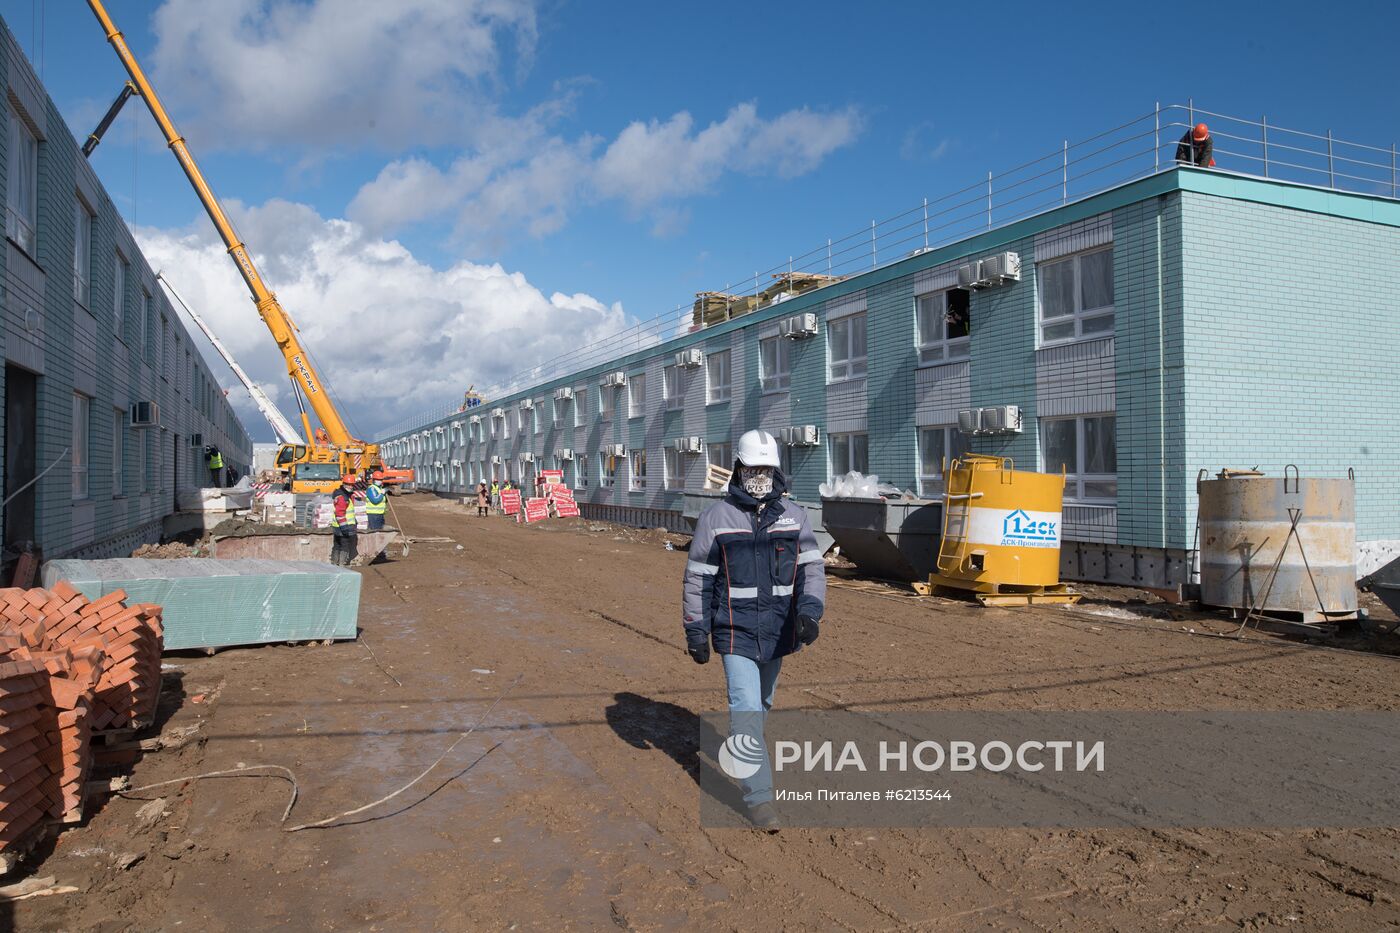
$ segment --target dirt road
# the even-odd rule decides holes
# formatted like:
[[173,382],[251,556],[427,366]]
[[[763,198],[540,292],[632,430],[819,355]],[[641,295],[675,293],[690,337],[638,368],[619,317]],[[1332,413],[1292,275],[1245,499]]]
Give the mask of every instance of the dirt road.
[[[469,516],[463,507],[420,496],[395,500],[403,522],[416,535],[448,538],[365,570],[361,623],[365,639],[399,687],[360,643],[233,650],[208,658],[173,658],[170,730],[199,726],[185,748],[149,753],[135,766],[135,784],[254,764],[281,764],[296,773],[301,794],[287,826],[332,815],[388,794],[426,769],[519,676],[511,695],[423,783],[350,825],[288,834],[279,830],[288,785],[267,778],[227,778],[137,795],[166,795],[167,814],[140,825],[137,800],[115,798],[51,852],[40,870],[84,891],[14,904],[11,920],[19,929],[249,930],[283,926],[301,929],[1152,929],[1219,928],[1375,929],[1400,923],[1400,831],[785,830],[778,835],[699,827],[695,715],[722,708],[722,672],[692,664],[683,652],[677,605],[685,553],[666,551],[659,536],[570,521],[527,527]],[[833,587],[820,642],[784,666],[779,707],[877,709],[1395,709],[1400,706],[1400,662],[1370,652],[1313,650],[1266,635],[1244,643],[1184,635],[1179,623],[1091,618],[1054,609],[982,610],[940,601],[900,600]]]

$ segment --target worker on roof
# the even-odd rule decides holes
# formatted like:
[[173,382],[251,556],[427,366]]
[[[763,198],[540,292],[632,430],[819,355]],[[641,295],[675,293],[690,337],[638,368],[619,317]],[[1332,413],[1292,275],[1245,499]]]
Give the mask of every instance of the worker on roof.
[[365,508],[368,518],[367,531],[374,531],[383,530],[385,523],[385,514],[388,508],[387,491],[380,477],[375,476],[365,490]]
[[1181,139],[1176,152],[1176,162],[1192,164],[1198,167],[1214,167],[1216,163],[1213,158],[1213,141],[1206,123],[1196,123],[1194,128],[1188,129]]
[[[708,663],[712,650],[721,656],[727,682],[731,736],[752,736],[763,749],[763,717],[771,707],[782,658],[817,640],[825,603],[824,561],[805,510],[785,496],[788,481],[780,469],[778,442],[769,432],[748,430],[740,439],[725,499],[705,509],[699,517],[689,553],[683,584],[683,623],[689,656],[698,664]],[[773,807],[772,778],[765,751],[762,768],[742,783],[750,820],[761,829],[776,831],[779,823]]]
[[224,462],[221,452],[217,446],[210,445],[205,448],[207,467],[210,473],[211,485],[217,487],[222,485],[224,466]]
[[342,482],[332,495],[333,513],[331,523],[333,530],[333,545],[330,562],[339,566],[348,566],[357,557],[358,547],[355,503],[354,499],[357,477],[352,474],[347,474],[342,477]]

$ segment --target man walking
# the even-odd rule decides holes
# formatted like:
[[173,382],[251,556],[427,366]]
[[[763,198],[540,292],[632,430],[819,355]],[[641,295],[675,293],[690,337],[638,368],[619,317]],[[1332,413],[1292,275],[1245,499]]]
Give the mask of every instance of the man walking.
[[365,510],[368,516],[367,531],[374,531],[382,530],[385,525],[385,514],[388,507],[387,492],[380,478],[374,477],[365,492]]
[[334,535],[331,562],[336,565],[348,567],[357,555],[358,546],[354,496],[354,487],[358,479],[353,474],[347,474],[342,477],[342,483],[333,494],[333,514],[331,523]]
[[735,466],[724,499],[701,512],[691,546],[683,584],[683,622],[689,654],[698,665],[708,663],[712,650],[721,656],[727,682],[731,735],[753,735],[765,750],[763,764],[757,774],[741,782],[751,822],[774,833],[779,825],[772,803],[772,778],[763,739],[763,717],[772,705],[782,658],[817,640],[825,602],[824,562],[805,510],[786,497],[787,479],[780,470],[778,442],[770,433],[750,430],[739,439]]

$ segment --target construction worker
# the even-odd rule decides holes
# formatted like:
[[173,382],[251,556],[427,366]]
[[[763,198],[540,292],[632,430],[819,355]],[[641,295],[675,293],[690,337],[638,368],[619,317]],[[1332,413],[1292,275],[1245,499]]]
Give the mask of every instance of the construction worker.
[[1216,163],[1213,158],[1213,141],[1206,123],[1202,122],[1182,135],[1176,153],[1176,162],[1187,163],[1200,167],[1214,167]]
[[[782,658],[817,640],[825,603],[824,561],[805,510],[785,496],[788,481],[781,471],[778,443],[770,433],[748,430],[739,440],[734,467],[725,498],[701,512],[693,537],[683,582],[683,623],[688,653],[697,664],[708,663],[712,650],[721,655],[728,688],[730,736],[751,735],[763,747],[763,717],[771,707]],[[772,803],[772,779],[765,750],[762,768],[749,779],[741,781],[750,820],[757,826],[774,833],[779,825]]]
[[500,509],[500,487],[498,481],[493,479],[490,488],[490,494],[491,508]]
[[217,487],[221,485],[224,463],[220,450],[216,446],[208,445],[205,449],[207,464],[211,479],[211,486]]
[[356,517],[354,498],[357,477],[352,474],[347,474],[342,477],[342,482],[333,495],[333,515],[331,523],[334,537],[331,558],[332,563],[339,566],[348,566],[356,558],[358,549]]
[[476,492],[477,517],[485,517],[489,515],[490,500],[487,488],[485,482],[480,482]]
[[388,507],[387,492],[380,477],[374,477],[365,491],[365,508],[368,518],[367,531],[374,531],[383,530],[385,523],[385,514]]

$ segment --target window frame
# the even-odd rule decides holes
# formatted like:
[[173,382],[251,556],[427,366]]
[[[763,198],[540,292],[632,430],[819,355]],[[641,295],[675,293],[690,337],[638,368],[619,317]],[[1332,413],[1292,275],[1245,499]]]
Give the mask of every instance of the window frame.
[[91,439],[91,406],[93,398],[75,390],[72,395],[70,464],[72,475],[72,500],[87,500],[91,498],[90,475]]
[[[733,373],[731,350],[726,349],[705,353],[706,405],[724,404],[730,402],[732,397]],[[723,368],[725,380],[721,386],[714,378],[715,368]]]
[[[776,394],[790,391],[791,381],[791,339],[779,335],[759,339],[759,354],[760,388],[764,394]],[[770,372],[770,364],[766,350],[771,347],[776,349],[775,356],[780,367],[774,372]]]
[[588,458],[586,455],[580,456],[576,451],[573,461],[573,480],[575,489],[587,489],[589,477],[588,470]]
[[6,200],[6,236],[28,256],[37,261],[37,229],[39,198],[39,180],[40,139],[12,101],[8,104],[10,119]]
[[[918,354],[918,366],[941,365],[964,361],[970,358],[970,292],[953,286],[937,291],[915,296],[915,347]],[[950,295],[957,290],[967,294],[969,306],[968,333],[958,337],[947,337]],[[930,340],[925,332],[925,308],[936,302],[937,306],[936,316],[942,322],[939,336]]]
[[114,333],[123,343],[127,343],[126,336],[126,320],[125,295],[129,270],[129,263],[118,248],[114,252],[115,260],[113,274],[113,304],[112,308]]
[[[600,452],[598,456],[600,468],[599,475],[599,488],[609,489],[614,487],[616,478],[616,458],[606,452]],[[613,463],[610,470],[608,462]]]
[[[1116,411],[1071,416],[1039,419],[1039,430],[1040,456],[1044,471],[1048,473],[1058,472],[1062,465],[1051,463],[1048,458],[1047,434],[1053,425],[1073,422],[1075,426],[1074,437],[1076,462],[1071,470],[1070,464],[1063,464],[1065,479],[1064,501],[1068,504],[1089,506],[1116,507],[1118,503],[1118,483],[1116,437]],[[1091,473],[1081,469],[1087,450],[1088,421],[1100,421],[1111,418],[1114,424],[1113,473],[1097,472]],[[1112,482],[1114,489],[1114,497],[1086,495],[1084,491],[1087,484]]]
[[[1036,263],[1037,293],[1037,331],[1038,347],[1049,347],[1114,336],[1116,329],[1116,283],[1113,273],[1113,243]],[[1047,319],[1045,315],[1045,298],[1047,293],[1042,278],[1046,269],[1069,263],[1073,265],[1072,290],[1074,306],[1070,313]],[[1108,305],[1090,309],[1084,309],[1082,262],[1087,257],[1104,254],[1108,256],[1109,286],[1114,298]],[[1074,332],[1069,336],[1046,338],[1047,327],[1057,327],[1072,323]],[[1084,332],[1084,323],[1105,320],[1110,323],[1107,329]]]
[[628,419],[642,418],[645,414],[646,398],[647,391],[646,386],[646,372],[639,372],[629,375],[627,385],[628,407]]
[[[867,322],[867,312],[861,311],[827,321],[827,384],[833,384],[866,378],[868,371],[868,356],[869,352]],[[854,354],[854,336],[857,319],[865,337],[865,354],[858,356]],[[835,353],[839,339],[847,355],[838,359]]]
[[613,419],[616,409],[616,394],[620,386],[599,386],[598,391],[599,402],[598,411],[598,419],[609,421]]
[[628,470],[629,492],[642,493],[647,492],[647,449],[643,447],[634,449],[628,452]]
[[[714,465],[726,470],[732,469],[734,461],[733,446],[731,440],[723,440],[714,442],[706,441],[705,446],[706,467]],[[726,455],[717,461],[716,454],[720,451],[724,451]],[[709,489],[708,474],[705,486]]]
[[668,445],[663,450],[663,469],[662,486],[663,490],[669,491],[684,488],[684,469],[681,452],[672,445]]
[[[869,432],[839,432],[827,434],[827,448],[829,477],[843,476],[853,470],[865,475],[869,475]],[[846,443],[846,463],[838,471],[836,463],[836,451],[838,442]],[[864,450],[864,469],[857,470],[855,454],[857,437],[861,439]]]
[[663,367],[663,397],[665,410],[669,411],[680,410],[683,406],[683,385],[682,380],[683,368],[673,363]]
[[89,309],[91,304],[92,254],[92,231],[95,215],[88,207],[80,193],[75,192],[74,221],[75,219],[73,270],[74,277],[73,288],[74,300],[85,309]]
[[971,453],[970,439],[960,431],[957,424],[921,425],[916,427],[916,475],[919,496],[929,498],[935,495],[942,496],[946,491],[943,470],[927,471],[924,459],[924,432],[940,431],[943,435],[940,456],[943,463],[950,463],[959,457],[959,445],[955,444],[955,438],[961,438],[960,449],[962,453]]

